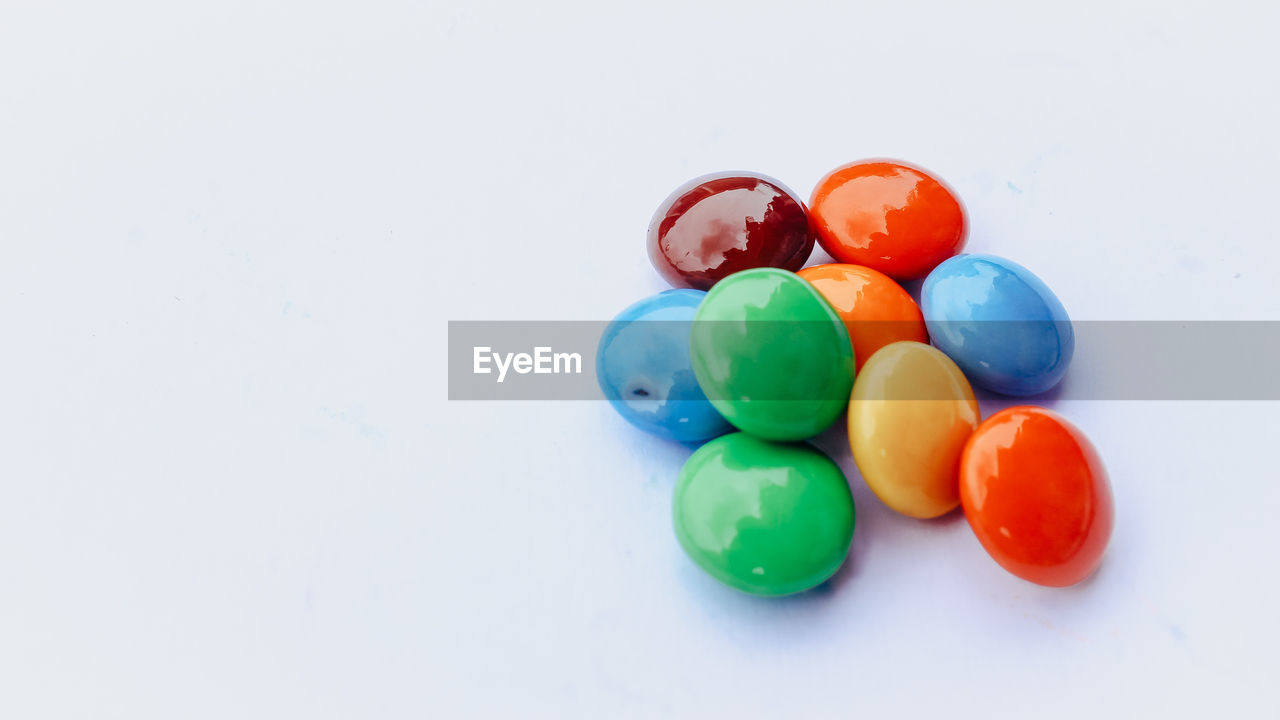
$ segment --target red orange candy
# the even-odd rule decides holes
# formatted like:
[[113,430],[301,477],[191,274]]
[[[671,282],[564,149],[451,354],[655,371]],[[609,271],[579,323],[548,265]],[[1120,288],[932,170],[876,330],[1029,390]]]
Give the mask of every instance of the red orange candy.
[[1005,569],[1023,579],[1045,586],[1069,586],[1084,580],[1098,567],[1112,532],[1114,508],[1107,473],[1095,449],[1081,431],[1057,413],[1033,406],[1017,406],[998,412],[983,422],[968,440],[960,460],[960,497],[966,518],[986,551]]
[[921,311],[909,294],[889,277],[875,270],[862,266],[838,263],[813,266],[798,271],[799,276],[809,282],[832,305],[848,330],[858,370],[881,347],[897,341],[913,341],[928,344],[928,336]]
[[831,172],[820,181],[813,192],[810,209],[821,246],[840,262],[868,266],[898,280],[922,278],[937,265],[963,248],[967,233],[967,222],[964,210],[956,195],[938,179],[920,168],[892,161],[864,161],[843,166]]

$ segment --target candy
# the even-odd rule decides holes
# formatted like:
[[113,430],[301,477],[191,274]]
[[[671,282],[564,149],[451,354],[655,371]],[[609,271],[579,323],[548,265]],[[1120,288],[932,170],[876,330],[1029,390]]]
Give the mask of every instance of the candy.
[[1092,444],[1077,428],[1055,412],[1036,407],[1018,405],[995,414],[982,423],[967,442],[960,464],[960,494],[966,518],[986,551],[1009,572],[1030,582],[1050,586],[1067,586],[1080,582],[1095,570],[1109,541],[1113,524],[1113,505],[1107,473]]
[[964,210],[958,199],[946,185],[922,169],[892,161],[864,161],[843,166],[826,175],[814,189],[810,207],[819,242],[828,253],[841,262],[868,266],[899,280],[922,278],[940,262],[960,251],[966,239],[967,223]]
[[[1112,531],[1113,511],[1108,478],[1096,452],[1079,430],[1049,410],[1026,406],[999,412],[982,424],[972,384],[1014,396],[1040,393],[1061,382],[1074,352],[1074,330],[1061,303],[1039,278],[1018,264],[990,255],[960,255],[968,232],[965,209],[948,185],[918,167],[890,161],[867,161],[839,167],[817,183],[810,210],[778,181],[752,173],[724,173],[701,177],[677,189],[659,208],[649,228],[648,250],[655,269],[673,285],[693,289],[664,292],[627,308],[604,332],[597,355],[597,373],[603,393],[627,420],[648,432],[692,444],[701,443],[680,471],[673,495],[673,524],[680,546],[702,570],[737,590],[767,597],[813,589],[836,573],[848,554],[855,523],[854,501],[839,465],[802,441],[828,428],[847,409],[847,433],[854,460],[871,491],[892,510],[914,518],[936,518],[960,507],[985,550],[1005,569],[1032,582],[1058,587],[1080,582],[1098,567]],[[839,262],[802,269],[816,239]],[[925,277],[919,306],[897,281]]]
[[698,442],[730,432],[732,428],[708,401],[698,384],[691,365],[689,347],[690,327],[696,311],[707,293],[685,289],[666,291],[640,301],[623,310],[610,324],[602,335],[597,352],[597,379],[607,399],[624,418],[641,429],[664,438],[685,442]]
[[737,428],[762,438],[782,441],[803,439],[819,433],[837,419],[847,403],[854,376],[854,360],[848,333],[833,309],[812,286],[791,272],[775,269],[754,269],[735,274],[715,285],[697,311],[691,335],[691,355],[695,375],[714,407]]
[[876,351],[892,342],[903,341],[929,342],[921,311],[909,294],[889,277],[880,272],[864,266],[845,264],[826,264],[801,269],[797,274],[813,285],[832,306],[845,324],[851,339],[858,371]]
[[848,412],[848,433],[853,456],[869,488],[887,505],[901,514],[919,518],[932,518],[946,513],[960,505],[957,470],[962,449],[979,422],[979,409],[972,390],[959,368],[938,349],[916,342],[896,342],[881,349],[868,360],[855,380]]
[[1067,313],[1053,292],[1029,270],[1008,260],[990,255],[962,255],[943,262],[925,280],[922,290],[922,310],[933,344],[952,358],[975,384],[1003,394],[1018,396],[1033,395],[1050,389],[1064,377],[1074,351],[1074,332]]
[[831,577],[844,561],[850,546],[855,523],[854,502],[840,467],[820,452],[804,444],[775,444],[737,432],[708,442],[691,456],[679,474],[674,494],[673,517],[677,539],[690,558],[705,571],[727,585],[746,592],[761,595],[785,595],[810,589]]
[[803,266],[813,248],[814,236],[806,211],[800,199],[773,178],[753,173],[722,173],[697,178],[679,188],[660,205],[651,222],[648,233],[648,249],[653,266],[673,286],[707,289],[734,272],[757,267],[777,267],[794,271]]

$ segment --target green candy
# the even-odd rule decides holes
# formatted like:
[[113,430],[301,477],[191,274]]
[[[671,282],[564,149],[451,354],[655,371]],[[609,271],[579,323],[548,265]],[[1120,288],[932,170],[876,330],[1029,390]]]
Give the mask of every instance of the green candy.
[[734,588],[757,595],[776,596],[806,591],[822,583],[835,573],[848,554],[855,523],[853,498],[841,469],[826,456],[806,444],[775,444],[739,432],[707,442],[685,464],[676,483],[673,505],[674,526],[678,541],[692,560],[713,577]]
[[771,267],[738,272],[716,283],[699,307],[692,326],[690,351],[695,376],[712,405],[737,429],[766,439],[784,441],[799,440],[818,434],[840,417],[848,401],[854,378],[854,358],[847,330],[827,301],[807,282],[793,273]]

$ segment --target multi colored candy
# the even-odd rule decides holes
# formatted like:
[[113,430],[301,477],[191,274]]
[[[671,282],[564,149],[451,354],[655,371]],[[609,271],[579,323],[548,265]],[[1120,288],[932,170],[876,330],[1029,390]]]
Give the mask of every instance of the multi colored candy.
[[820,180],[813,193],[810,205],[821,247],[840,262],[867,266],[899,280],[921,278],[937,265],[963,248],[967,235],[966,213],[958,198],[942,181],[920,168],[894,161],[863,161],[839,167]]
[[878,349],[893,342],[903,341],[928,342],[928,336],[921,311],[909,294],[890,277],[868,267],[838,263],[819,265],[801,269],[797,274],[814,286],[831,305],[845,325],[851,339],[858,371]]
[[929,519],[949,512],[959,505],[958,469],[961,452],[979,422],[979,407],[969,384],[956,364],[935,348],[916,342],[897,342],[883,348],[870,358],[856,378],[848,411],[848,433],[853,456],[868,486],[885,504],[904,515]]
[[854,359],[847,331],[832,308],[812,286],[791,272],[775,269],[757,269],[740,272],[715,285],[696,313],[690,344],[693,368],[699,383],[717,410],[737,428],[762,438],[779,441],[802,440],[823,431],[839,417],[847,403],[854,376]]
[[766,176],[752,173],[723,173],[698,178],[679,188],[663,202],[653,217],[648,234],[648,248],[651,261],[660,274],[674,286],[707,289],[734,272],[759,267],[776,267],[793,271],[801,268],[811,253],[815,239],[804,204],[779,182]]
[[690,558],[710,575],[734,588],[758,595],[784,595],[804,591],[822,583],[837,571],[848,553],[855,524],[854,502],[843,473],[837,465],[819,451],[804,444],[775,444],[740,432],[709,441],[689,458],[676,481],[673,504],[674,526],[678,540]]
[[[778,181],[754,173],[725,173],[698,178],[675,191],[659,208],[649,229],[648,250],[655,269],[680,290],[664,292],[625,309],[603,333],[596,371],[604,394],[630,423],[662,437],[701,445],[680,470],[673,498],[674,530],[685,553],[704,571],[733,588],[758,595],[783,595],[807,590],[831,578],[847,556],[854,529],[854,502],[841,468],[823,453],[798,441],[819,434],[845,413],[852,457],[872,493],[894,511],[917,519],[942,516],[960,506],[982,546],[1006,571],[1031,582],[1054,587],[1079,583],[1097,569],[1111,535],[1114,514],[1108,477],[1095,449],[1078,429],[1052,411],[1030,406],[1012,407],[983,421],[971,384],[1017,397],[1041,393],[1062,381],[1074,353],[1074,332],[1063,305],[1041,280],[1017,263],[990,255],[961,255],[968,231],[965,210],[954,192],[935,176],[911,164],[866,160],[839,167],[818,182],[809,209]],[[816,238],[838,262],[802,269]],[[919,306],[896,281],[925,277]]]
[[922,310],[933,344],[953,359],[975,384],[999,393],[1016,396],[1036,395],[1055,386],[1066,373],[1074,352],[1074,331],[1068,316],[1059,300],[1041,280],[1019,264],[991,255],[974,254],[955,257],[943,262],[928,275],[921,290]]
[[635,426],[658,436],[683,442],[703,441],[729,432],[732,428],[707,400],[693,372],[689,349],[690,327],[696,311],[707,293],[698,290],[685,289],[666,291],[640,301],[622,311],[605,330],[598,347],[597,358],[597,379],[605,396],[619,413]]
[[960,464],[960,494],[966,518],[986,551],[1006,570],[1026,580],[1046,586],[1068,586],[1084,580],[1098,567],[1112,531],[1114,510],[1108,475],[1095,449],[1081,431],[1057,413],[1039,407],[1019,406],[1000,411],[984,421],[968,440]]

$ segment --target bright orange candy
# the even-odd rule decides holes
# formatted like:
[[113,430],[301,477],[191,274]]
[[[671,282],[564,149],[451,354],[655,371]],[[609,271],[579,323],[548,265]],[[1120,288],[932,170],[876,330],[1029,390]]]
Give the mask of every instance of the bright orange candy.
[[967,520],[985,549],[1005,569],[1023,579],[1045,586],[1069,586],[1086,579],[1098,566],[1112,533],[1114,509],[1107,473],[1095,449],[1079,429],[1054,412],[1033,406],[1017,406],[998,412],[983,422],[968,440],[960,461],[960,498]]
[[846,326],[851,339],[857,371],[879,349],[893,342],[906,341],[928,343],[928,337],[921,310],[908,293],[889,277],[868,267],[839,263],[813,266],[799,270],[798,275],[810,283],[831,304]]
[[814,189],[810,209],[821,246],[840,262],[869,266],[900,281],[924,277],[937,265],[963,248],[967,234],[967,221],[963,207],[955,194],[937,178],[920,168],[894,161],[862,161],[837,168],[822,179]]

